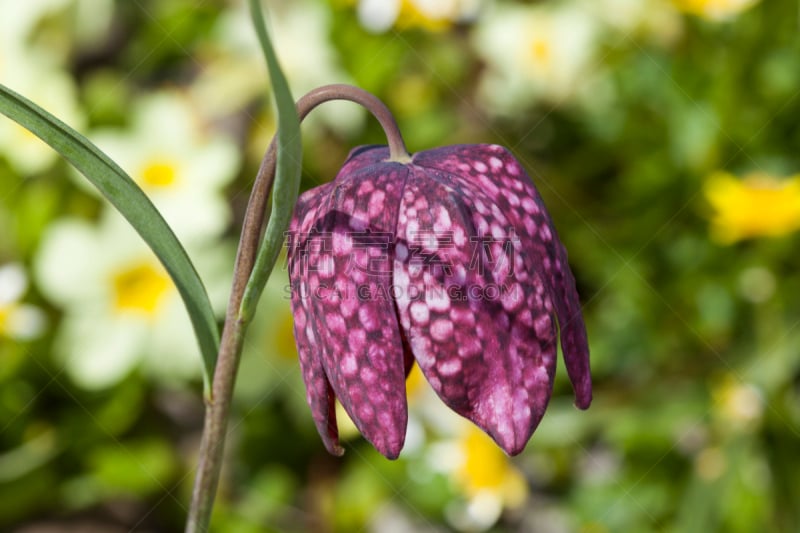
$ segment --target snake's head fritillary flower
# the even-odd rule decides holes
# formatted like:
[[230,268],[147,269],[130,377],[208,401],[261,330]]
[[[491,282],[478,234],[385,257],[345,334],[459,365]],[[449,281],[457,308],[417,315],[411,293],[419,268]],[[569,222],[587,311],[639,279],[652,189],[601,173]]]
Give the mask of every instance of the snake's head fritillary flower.
[[542,417],[552,392],[559,332],[564,357],[579,408],[586,409],[592,400],[587,340],[578,297],[566,254],[537,190],[516,159],[506,149],[495,145],[458,145],[417,153],[406,163],[390,161],[386,147],[361,147],[354,150],[334,181],[304,193],[297,204],[290,232],[289,263],[295,333],[308,400],[320,435],[330,453],[340,454],[333,401],[338,398],[363,435],[387,458],[397,458],[403,445],[407,420],[405,377],[415,361],[439,397],[452,409],[481,427],[511,456],[522,451]]

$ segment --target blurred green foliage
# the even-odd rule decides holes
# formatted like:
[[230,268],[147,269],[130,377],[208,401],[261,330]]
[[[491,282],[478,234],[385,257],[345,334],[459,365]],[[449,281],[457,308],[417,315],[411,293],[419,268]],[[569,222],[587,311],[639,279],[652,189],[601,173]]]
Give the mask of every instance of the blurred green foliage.
[[[352,0],[267,1],[280,57],[295,94],[324,83],[351,82],[377,94],[394,110],[411,152],[453,143],[495,142],[508,146],[521,159],[543,196],[569,253],[583,301],[592,352],[596,402],[587,413],[573,409],[565,374],[559,370],[552,405],[525,452],[511,462],[526,482],[526,499],[481,527],[495,532],[796,531],[800,520],[800,461],[797,457],[800,429],[800,264],[796,233],[721,243],[710,232],[711,207],[705,197],[707,178],[718,170],[739,177],[758,172],[784,184],[800,171],[797,146],[800,141],[800,43],[796,2],[602,1],[481,2],[477,12],[445,14],[442,23],[422,23],[407,1],[389,28],[376,28]],[[189,497],[202,419],[200,378],[161,381],[138,367],[113,386],[88,390],[71,379],[58,352],[65,311],[43,288],[36,264],[43,237],[55,223],[70,216],[100,226],[106,208],[60,160],[30,172],[14,161],[19,148],[0,133],[0,264],[22,264],[30,282],[18,301],[39,310],[46,319],[37,334],[21,338],[4,331],[0,290],[0,530],[180,531]],[[439,447],[453,438],[413,405],[420,442],[389,463],[357,436],[347,441],[344,459],[328,457],[318,439],[305,404],[280,271],[268,287],[243,360],[227,458],[214,519],[214,531],[446,531],[459,528],[472,503],[446,467]],[[131,127],[133,103],[156,91],[176,91],[192,103],[199,129],[234,139],[246,160],[223,193],[231,214],[218,261],[229,265],[252,178],[274,127],[265,73],[244,10],[238,2],[55,0],[15,11],[3,2],[0,13],[7,17],[36,16],[16,46],[0,40],[0,83],[24,85],[24,66],[66,74],[74,85],[83,131]],[[379,125],[345,103],[305,125],[304,187],[331,180],[352,146],[384,142]],[[493,27],[506,10],[531,27],[517,36],[512,25]],[[494,52],[489,45],[514,37],[520,45]],[[547,34],[564,16],[574,30]]]

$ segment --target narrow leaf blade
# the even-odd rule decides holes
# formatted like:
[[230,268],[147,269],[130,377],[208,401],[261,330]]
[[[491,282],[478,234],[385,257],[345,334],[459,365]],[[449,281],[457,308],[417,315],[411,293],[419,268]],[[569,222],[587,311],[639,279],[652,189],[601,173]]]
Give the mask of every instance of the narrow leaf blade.
[[300,133],[300,123],[294,100],[270,40],[259,0],[250,0],[251,14],[267,65],[278,115],[278,128],[276,176],[272,193],[272,210],[256,259],[255,265],[247,284],[240,310],[240,316],[248,318],[254,313],[259,297],[271,273],[283,245],[284,235],[288,228],[299,193],[302,162],[302,147]]

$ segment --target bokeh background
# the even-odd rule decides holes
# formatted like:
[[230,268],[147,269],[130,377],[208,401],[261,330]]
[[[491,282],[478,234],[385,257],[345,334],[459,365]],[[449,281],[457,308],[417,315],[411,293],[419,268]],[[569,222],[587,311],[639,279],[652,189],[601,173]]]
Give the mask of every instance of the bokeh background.
[[[244,353],[213,530],[223,532],[598,532],[795,531],[800,527],[800,256],[796,231],[800,226],[800,3],[788,0],[495,0],[266,0],[275,43],[295,96],[326,83],[351,82],[377,94],[395,112],[411,152],[453,143],[495,142],[509,147],[526,167],[551,211],[578,281],[592,349],[595,401],[587,412],[577,411],[561,365],[549,411],[523,454],[510,460],[478,431],[448,412],[417,374],[408,385],[411,416],[406,448],[398,461],[385,461],[340,418],[347,453],[342,459],[327,456],[314,430],[299,375],[283,269],[270,282]],[[199,355],[177,294],[163,271],[138,238],[67,164],[23,129],[0,116],[0,529],[4,531],[180,531],[186,514],[202,421]],[[87,135],[120,163],[155,200],[195,261],[222,317],[240,224],[252,179],[274,129],[269,84],[244,4],[234,0],[0,0],[0,82],[23,93]],[[331,180],[352,146],[384,142],[378,124],[351,103],[326,104],[304,124],[304,188]]]

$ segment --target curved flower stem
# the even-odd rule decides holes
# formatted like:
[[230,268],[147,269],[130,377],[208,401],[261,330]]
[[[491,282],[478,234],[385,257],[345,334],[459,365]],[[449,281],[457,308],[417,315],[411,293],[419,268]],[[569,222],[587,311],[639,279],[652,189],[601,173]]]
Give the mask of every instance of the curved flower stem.
[[[240,292],[243,296],[248,277],[254,265],[262,228],[264,227],[267,202],[275,175],[276,155],[276,140],[273,138],[257,174],[244,219],[240,248],[240,257],[237,257],[237,268],[235,272],[234,293]],[[381,100],[365,90],[345,84],[333,84],[316,88],[299,99],[297,103],[297,111],[301,122],[315,108],[325,102],[335,100],[347,100],[360,104],[370,111],[380,123],[387,137],[390,151],[389,160],[404,163],[409,162],[410,158],[398,126],[391,112]],[[237,309],[241,304],[240,298],[236,304]],[[231,304],[234,304],[232,295]]]
[[370,93],[360,88],[344,84],[331,84],[314,89],[302,97],[298,102],[298,110],[301,121],[310,111],[322,103],[333,100],[348,100],[359,104],[371,112],[381,125],[386,135],[390,153],[389,161],[405,163],[410,162],[410,157],[397,124],[391,112],[382,101]]
[[[204,533],[208,531],[222,465],[223,453],[231,401],[245,334],[258,296],[247,294],[246,289],[255,264],[261,235],[267,218],[266,205],[275,176],[276,156],[276,141],[274,137],[259,168],[247,207],[234,269],[234,278],[221,340],[210,396],[205,399],[206,411],[199,453],[199,461],[185,533]],[[390,151],[389,160],[404,163],[411,159],[394,118],[388,108],[375,96],[359,88],[347,85],[336,84],[321,87],[311,91],[297,101],[297,111],[301,121],[319,104],[333,100],[349,100],[364,106],[377,118],[386,133]],[[263,274],[266,280],[275,264],[269,264]]]
[[[364,106],[376,117],[384,129],[389,145],[390,156],[387,160],[402,163],[410,162],[411,158],[407,151],[401,134],[394,118],[389,110],[378,98],[362,89],[348,85],[334,84],[314,89],[298,100],[297,107],[300,122],[318,105],[331,100],[349,100]],[[259,234],[255,228],[270,227],[264,224],[265,207],[275,173],[276,158],[274,152],[273,141],[255,182],[244,224],[243,234],[248,225],[253,241],[248,253],[257,254]],[[243,292],[243,297],[240,306],[239,318],[248,321],[255,311],[257,302],[279,254],[281,243],[267,242],[263,239],[270,247],[267,254],[258,250],[259,255],[254,261],[247,256],[248,271],[252,271]],[[283,240],[283,233],[278,236]],[[251,215],[254,220],[248,220]]]

